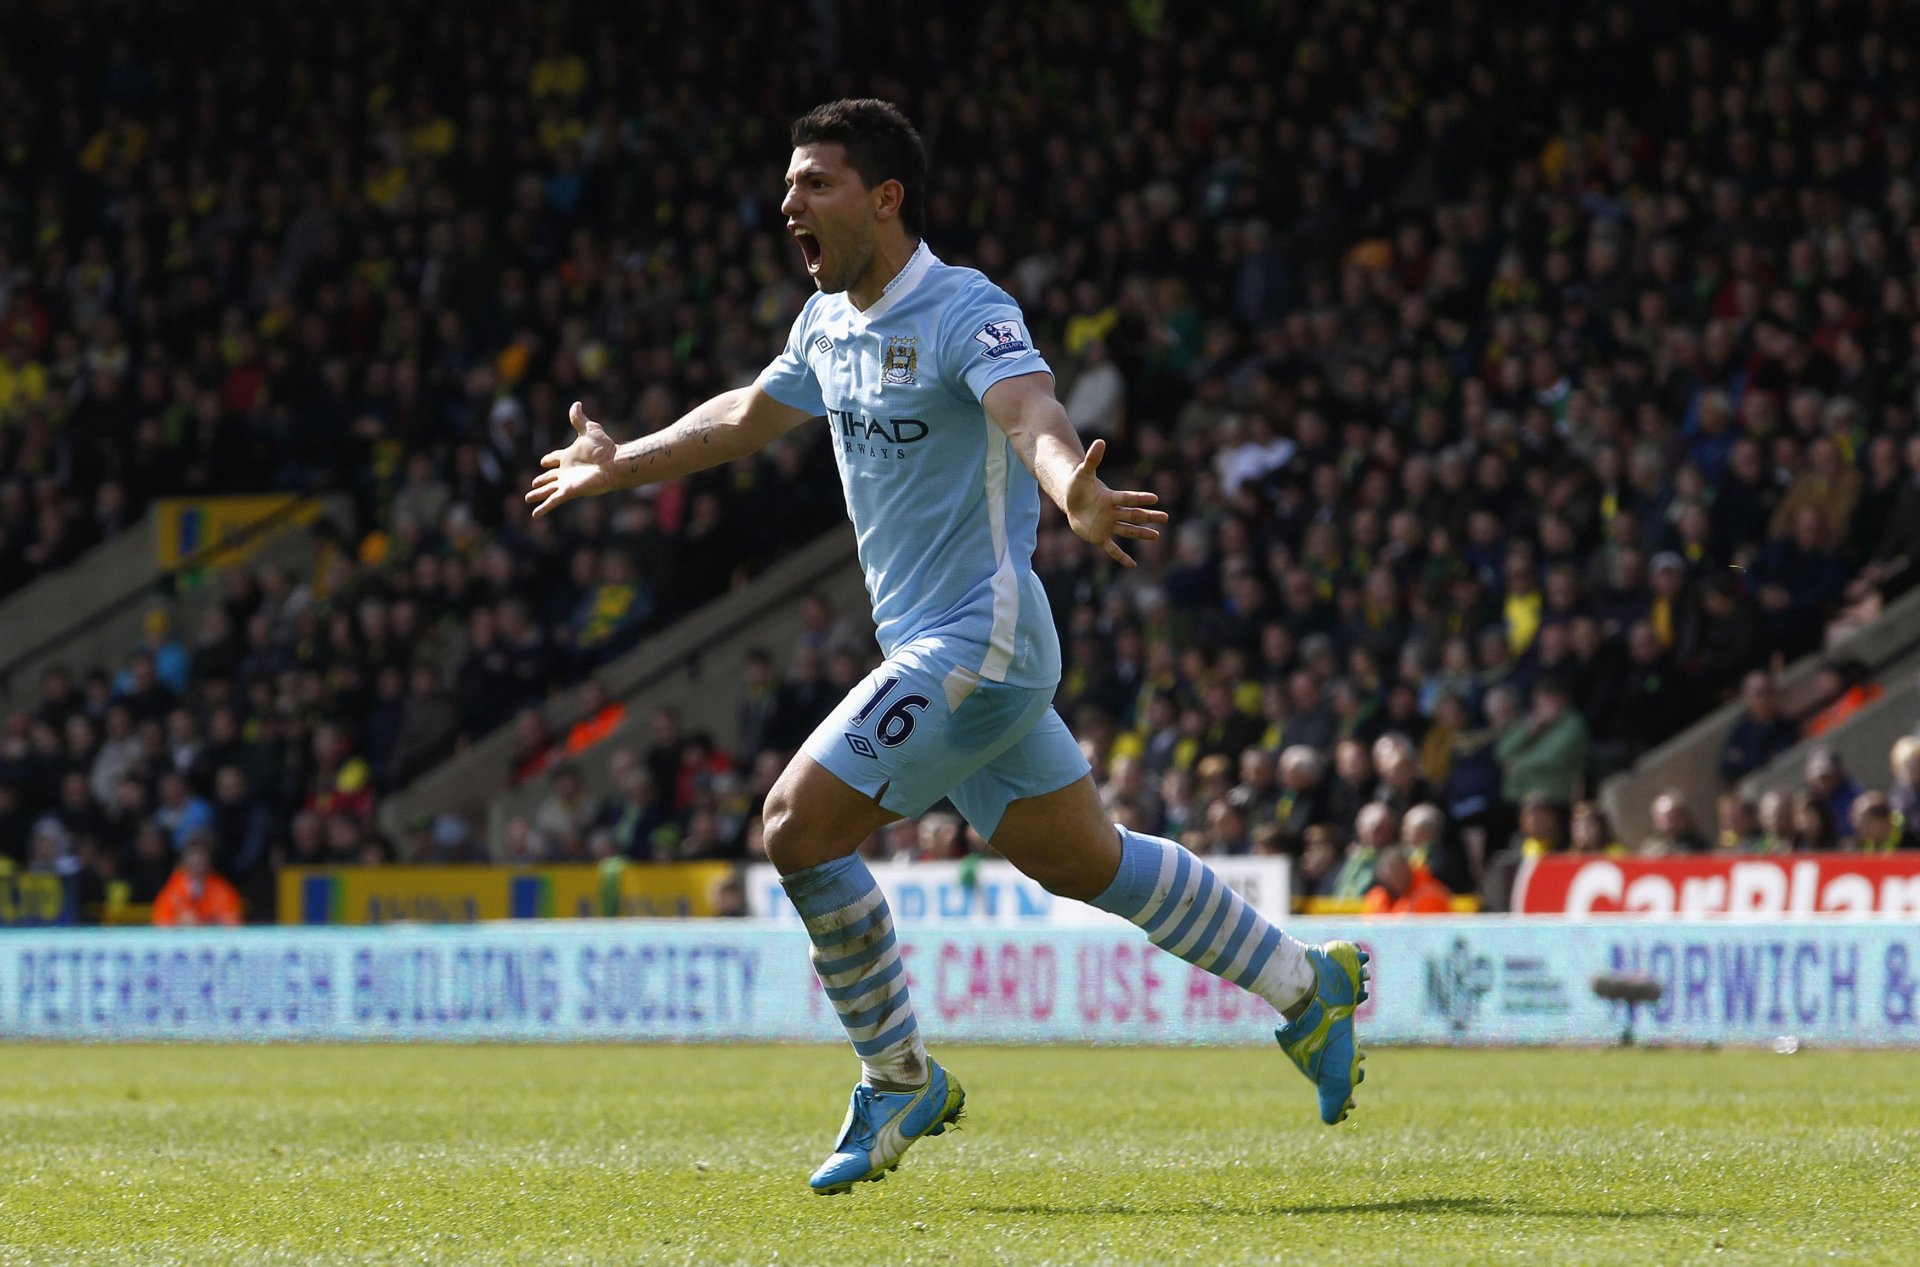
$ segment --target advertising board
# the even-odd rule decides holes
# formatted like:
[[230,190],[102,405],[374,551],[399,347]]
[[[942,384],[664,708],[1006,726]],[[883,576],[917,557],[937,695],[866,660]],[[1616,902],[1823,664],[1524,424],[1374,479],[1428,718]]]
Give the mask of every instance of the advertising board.
[[[869,863],[899,925],[962,923],[1127,928],[1126,921],[1084,903],[1056,897],[1005,861],[987,860],[976,862]],[[1264,857],[1211,857],[1206,860],[1216,873],[1254,908],[1276,922],[1284,922],[1290,910],[1290,872],[1287,858]],[[761,864],[747,868],[746,890],[750,915],[798,922],[798,914],[788,900],[773,866]]]
[[77,886],[76,878],[37,872],[0,872],[0,927],[35,927],[69,924],[76,922]]
[[282,924],[468,923],[483,920],[592,917],[606,915],[681,917],[710,915],[713,884],[733,871],[726,863],[680,863],[621,867],[611,874],[587,863],[518,869],[483,865],[436,867],[403,866],[286,868],[279,875],[279,919]]
[[[58,1039],[525,1041],[842,1041],[838,1024],[811,971],[804,934],[797,926],[755,921],[556,920],[435,926],[157,930],[41,929],[0,932],[0,1037]],[[1487,1045],[1612,1042],[1626,1024],[1622,1006],[1596,1000],[1588,985],[1598,972],[1641,971],[1662,985],[1661,1001],[1641,1007],[1635,1028],[1642,1042],[1760,1044],[1785,1034],[1813,1044],[1920,1045],[1920,925],[1887,921],[1668,921],[1451,918],[1447,920],[1295,921],[1294,933],[1313,940],[1351,935],[1373,951],[1373,993],[1357,1014],[1364,1042]],[[932,1041],[1268,1045],[1275,1017],[1268,1005],[1149,946],[1133,929],[956,923],[902,931],[902,955],[920,1019]]]
[[1727,914],[1790,918],[1826,915],[1920,918],[1920,850],[1889,854],[1819,853],[1783,855],[1706,855],[1652,859],[1552,856],[1526,863],[1516,880],[1512,909],[1521,914],[1692,916]]

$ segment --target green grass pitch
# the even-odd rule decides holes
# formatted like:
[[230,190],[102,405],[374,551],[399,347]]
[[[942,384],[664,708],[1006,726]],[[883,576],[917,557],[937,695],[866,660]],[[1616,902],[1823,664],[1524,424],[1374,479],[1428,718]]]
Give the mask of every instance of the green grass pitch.
[[837,1128],[855,1066],[841,1049],[760,1047],[0,1047],[0,1263],[822,1263],[1531,1263],[1920,1262],[1920,1053],[1377,1050],[1354,1119],[1334,1130],[1317,1123],[1308,1086],[1276,1051],[950,1048],[941,1053],[971,1092],[966,1130],[917,1145],[894,1176],[833,1199],[812,1197],[804,1182]]

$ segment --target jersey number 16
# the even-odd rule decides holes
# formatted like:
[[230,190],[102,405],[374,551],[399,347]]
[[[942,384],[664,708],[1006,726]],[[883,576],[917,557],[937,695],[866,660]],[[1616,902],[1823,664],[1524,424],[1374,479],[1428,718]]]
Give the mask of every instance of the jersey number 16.
[[[880,716],[875,733],[880,743],[889,748],[899,746],[911,736],[916,723],[915,714],[929,706],[930,700],[921,694],[907,694],[895,701]],[[900,677],[893,677],[882,682],[872,697],[853,718],[854,727],[862,727],[900,683]]]

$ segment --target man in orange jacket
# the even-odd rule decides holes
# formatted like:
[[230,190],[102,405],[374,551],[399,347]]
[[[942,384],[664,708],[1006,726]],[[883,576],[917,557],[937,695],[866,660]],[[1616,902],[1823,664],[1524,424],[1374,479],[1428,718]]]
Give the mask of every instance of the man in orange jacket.
[[236,889],[211,868],[213,842],[211,836],[197,831],[188,839],[178,867],[157,896],[153,908],[153,922],[156,926],[237,925],[242,922],[242,901]]
[[1451,910],[1451,894],[1422,867],[1411,862],[1402,848],[1396,846],[1381,850],[1375,865],[1375,885],[1364,895],[1362,911],[1369,914],[1445,914]]

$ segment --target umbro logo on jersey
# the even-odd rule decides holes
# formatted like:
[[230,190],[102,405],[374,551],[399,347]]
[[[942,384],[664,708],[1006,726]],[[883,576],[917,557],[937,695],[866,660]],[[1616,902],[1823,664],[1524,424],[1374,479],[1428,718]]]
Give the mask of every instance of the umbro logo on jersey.
[[814,343],[814,347],[817,352],[824,354],[830,352],[833,346],[831,340],[825,335],[818,336]]

